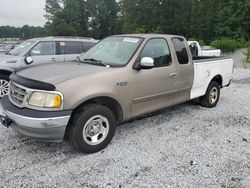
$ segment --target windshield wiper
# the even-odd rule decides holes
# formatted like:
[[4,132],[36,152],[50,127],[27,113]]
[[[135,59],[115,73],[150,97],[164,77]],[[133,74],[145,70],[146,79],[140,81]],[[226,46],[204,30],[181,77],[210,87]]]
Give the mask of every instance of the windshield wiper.
[[[88,59],[84,59],[84,61],[88,61],[96,63],[100,65],[102,65],[108,68],[110,68],[110,65],[105,64],[105,63],[100,60],[94,59],[95,58],[90,58]],[[79,57],[79,59],[80,59],[80,58]]]
[[84,62],[79,58],[81,57],[77,56],[77,60],[80,62]]
[[85,61],[81,60],[79,56],[76,57],[78,58],[74,60],[75,62],[86,63]]

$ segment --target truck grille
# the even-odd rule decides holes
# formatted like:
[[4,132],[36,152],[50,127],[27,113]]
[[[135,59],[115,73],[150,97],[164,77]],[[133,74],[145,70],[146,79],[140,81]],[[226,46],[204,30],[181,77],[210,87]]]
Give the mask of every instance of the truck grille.
[[20,107],[23,106],[24,106],[24,101],[28,93],[27,93],[26,89],[16,84],[11,81],[9,87],[10,88],[9,97],[12,103]]

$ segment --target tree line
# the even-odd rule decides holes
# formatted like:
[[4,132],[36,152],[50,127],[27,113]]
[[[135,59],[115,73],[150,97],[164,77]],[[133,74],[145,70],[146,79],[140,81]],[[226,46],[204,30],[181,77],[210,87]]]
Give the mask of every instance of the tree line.
[[[43,28],[32,28],[30,35],[34,35],[33,29],[41,35],[62,35],[87,36],[100,39],[113,34],[130,33],[165,33],[182,35],[188,38],[200,39],[209,42],[215,39],[225,38],[240,39],[238,38],[250,39],[250,4],[249,0],[185,0],[46,0],[46,14],[47,22]],[[18,33],[22,36],[25,32],[20,27]],[[0,37],[4,34],[0,26]],[[9,35],[11,32],[7,32]],[[25,34],[25,37],[29,35]]]
[[13,38],[26,39],[45,36],[47,35],[47,32],[45,28],[43,27],[37,27],[25,25],[22,27],[4,26],[0,26],[0,38]]

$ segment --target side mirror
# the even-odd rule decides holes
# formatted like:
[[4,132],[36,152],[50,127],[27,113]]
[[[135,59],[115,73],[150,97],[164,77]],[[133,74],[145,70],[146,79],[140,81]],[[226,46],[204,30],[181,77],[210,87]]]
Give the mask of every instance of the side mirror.
[[140,64],[140,68],[143,69],[150,69],[154,67],[154,59],[150,57],[143,57],[141,60]]
[[25,60],[26,64],[30,64],[33,63],[33,58],[30,56],[26,57],[25,56]]

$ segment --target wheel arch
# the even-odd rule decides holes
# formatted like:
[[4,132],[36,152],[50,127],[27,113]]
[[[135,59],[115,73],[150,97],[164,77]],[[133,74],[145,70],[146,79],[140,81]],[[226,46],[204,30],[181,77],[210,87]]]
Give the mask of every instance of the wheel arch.
[[214,76],[210,82],[209,84],[214,81],[218,83],[222,89],[223,85],[223,79],[221,75],[219,74],[215,76]]
[[0,74],[9,75],[13,73],[15,71],[12,70],[0,69]]
[[109,108],[114,114],[118,122],[123,120],[123,112],[122,107],[119,102],[115,99],[111,97],[103,96],[101,97],[94,97],[85,101],[80,104],[74,109],[72,114],[73,114],[80,108],[88,104],[100,104],[105,106]]
[[119,102],[113,98],[111,97],[103,96],[101,97],[94,97],[85,101],[80,104],[74,109],[72,113],[69,121],[65,131],[65,138],[68,138],[69,134],[70,127],[73,120],[74,114],[76,114],[77,111],[84,106],[90,104],[100,104],[105,106],[109,108],[114,114],[117,121],[123,121],[123,111],[121,106]]

